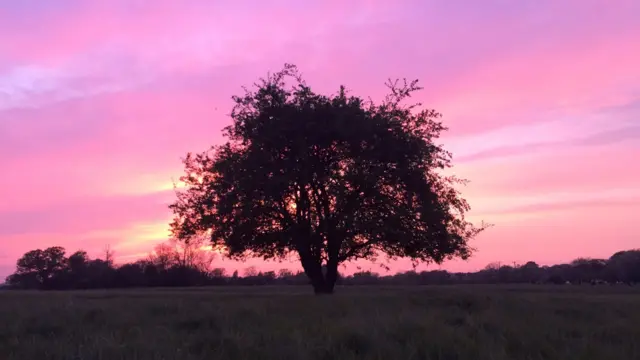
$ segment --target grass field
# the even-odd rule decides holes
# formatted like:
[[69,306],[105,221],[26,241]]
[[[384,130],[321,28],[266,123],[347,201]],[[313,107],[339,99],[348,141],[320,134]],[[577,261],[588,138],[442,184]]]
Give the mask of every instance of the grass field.
[[626,360],[640,359],[640,289],[627,287],[555,286],[444,286],[405,288],[339,288],[334,296],[314,297],[306,287],[205,288],[58,292],[0,292],[0,358],[4,360],[29,359],[342,359],[582,359]]

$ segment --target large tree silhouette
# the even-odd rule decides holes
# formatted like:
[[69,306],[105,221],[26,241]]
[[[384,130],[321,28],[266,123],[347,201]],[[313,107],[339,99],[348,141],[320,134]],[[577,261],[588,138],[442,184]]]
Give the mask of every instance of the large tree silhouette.
[[464,220],[469,207],[454,186],[463,181],[441,174],[450,164],[451,155],[435,142],[444,128],[438,112],[403,103],[418,87],[417,82],[388,82],[390,93],[380,105],[348,94],[342,86],[336,95],[327,96],[314,93],[300,76],[295,65],[285,65],[284,69],[261,80],[241,96],[234,96],[235,105],[231,113],[233,124],[225,129],[226,143],[199,154],[189,153],[184,160],[186,174],[180,179],[187,184],[186,190],[177,191],[177,200],[171,207],[176,216],[172,226],[175,237],[186,238],[210,231],[213,244],[232,258],[261,257],[267,259],[280,258],[296,253],[316,293],[332,293],[337,277],[338,264],[355,259],[373,259],[382,254],[391,258],[408,257],[417,262],[439,262],[452,257],[467,258],[472,253],[468,241],[483,229]]

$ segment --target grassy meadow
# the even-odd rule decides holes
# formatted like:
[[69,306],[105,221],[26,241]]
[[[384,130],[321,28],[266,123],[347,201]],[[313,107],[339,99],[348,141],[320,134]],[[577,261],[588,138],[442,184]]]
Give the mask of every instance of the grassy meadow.
[[610,359],[623,360],[640,359],[640,288],[621,286],[520,286],[457,286],[388,288],[356,287],[339,288],[334,296],[314,297],[309,287],[252,287],[81,291],[71,292],[0,292],[0,358],[4,360],[27,359],[261,359],[493,359]]

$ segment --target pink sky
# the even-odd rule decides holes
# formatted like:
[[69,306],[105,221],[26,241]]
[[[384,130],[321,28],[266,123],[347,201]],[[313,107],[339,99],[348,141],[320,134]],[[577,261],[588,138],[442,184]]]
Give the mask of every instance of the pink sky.
[[[172,179],[182,175],[181,157],[188,151],[200,151],[221,141],[220,129],[229,123],[230,97],[270,70],[278,70],[286,61],[297,64],[315,90],[332,93],[342,83],[359,95],[380,98],[388,77],[419,78],[425,87],[418,100],[441,112],[451,129],[442,141],[454,154],[455,173],[472,181],[463,191],[473,208],[472,218],[496,224],[472,243],[478,250],[472,260],[448,262],[442,267],[452,270],[476,270],[493,261],[555,263],[581,256],[607,257],[617,250],[640,247],[640,36],[640,1],[544,0],[457,2],[448,0],[254,1],[124,1],[69,0],[53,1],[0,1],[0,225],[0,279],[13,270],[16,259],[28,250],[60,244],[70,251],[83,248],[96,257],[108,243],[122,262],[147,252],[167,236]],[[223,260],[218,265],[240,269],[257,264],[268,270],[297,264],[232,263]],[[394,271],[408,268],[406,261],[393,264]]]

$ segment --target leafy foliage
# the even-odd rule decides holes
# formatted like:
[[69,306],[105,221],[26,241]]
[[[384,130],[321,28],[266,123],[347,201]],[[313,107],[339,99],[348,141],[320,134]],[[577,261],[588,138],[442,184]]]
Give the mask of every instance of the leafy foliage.
[[61,247],[51,247],[44,250],[39,249],[30,251],[23,255],[17,262],[16,276],[22,278],[24,282],[28,282],[34,284],[45,285],[49,283],[54,274],[62,269],[66,266],[65,250]]
[[454,187],[464,181],[442,175],[442,170],[451,166],[451,155],[435,142],[445,129],[440,120],[440,114],[433,110],[419,110],[419,105],[403,105],[404,101],[420,88],[416,82],[388,82],[390,93],[380,105],[348,94],[343,86],[336,95],[327,96],[314,93],[300,76],[295,66],[286,64],[283,70],[262,80],[241,96],[234,96],[235,106],[231,113],[233,124],[225,129],[226,143],[199,154],[188,154],[184,160],[186,175],[181,178],[188,190],[177,192],[178,200],[170,206],[177,216],[171,227],[177,239],[210,232],[214,246],[233,258],[252,256],[280,259],[294,253],[298,255],[304,270],[319,293],[332,292],[339,263],[355,259],[374,259],[380,254],[386,254],[389,258],[408,257],[417,262],[440,262],[453,257],[467,258],[472,253],[468,241],[484,229],[464,220],[469,206]]

